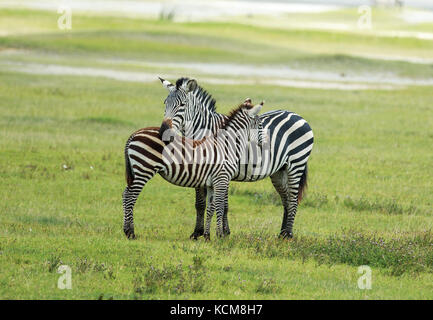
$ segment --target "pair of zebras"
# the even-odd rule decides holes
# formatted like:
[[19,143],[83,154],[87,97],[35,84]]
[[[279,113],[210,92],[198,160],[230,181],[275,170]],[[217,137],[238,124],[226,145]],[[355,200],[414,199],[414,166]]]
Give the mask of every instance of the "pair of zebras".
[[[171,183],[186,187],[194,187],[196,192],[196,227],[190,238],[196,239],[203,234],[209,240],[210,222],[215,210],[217,217],[217,237],[230,234],[227,216],[228,208],[228,187],[230,180],[239,181],[256,181],[269,176],[282,201],[284,213],[280,236],[291,239],[295,215],[307,181],[307,162],[313,146],[313,133],[307,122],[295,113],[281,110],[271,111],[257,116],[263,103],[253,106],[249,98],[228,116],[217,113],[215,109],[215,100],[192,79],[180,78],[173,84],[160,78],[163,86],[170,92],[165,101],[165,110],[164,119],[160,128],[156,127],[143,128],[132,134],[126,143],[125,152],[127,186],[123,194],[124,224],[124,232],[128,238],[134,238],[133,207],[144,185],[157,173]],[[204,215],[207,199],[207,209],[206,226],[204,226]],[[184,136],[172,135],[173,131],[181,132]]]

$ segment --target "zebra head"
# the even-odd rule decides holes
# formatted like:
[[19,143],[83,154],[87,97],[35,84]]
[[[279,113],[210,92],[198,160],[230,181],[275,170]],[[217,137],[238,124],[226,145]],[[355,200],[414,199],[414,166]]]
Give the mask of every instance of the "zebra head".
[[254,142],[255,143],[259,146],[261,146],[265,144],[266,136],[264,132],[263,125],[263,124],[259,116],[257,115],[260,111],[264,104],[264,100],[259,104],[255,106],[252,103],[251,99],[247,98],[242,105],[250,109],[250,113],[252,112],[251,110],[257,110],[254,116],[252,116],[253,120],[248,136],[250,142]]
[[169,92],[167,97],[164,102],[165,106],[164,118],[160,128],[160,132],[161,138],[167,129],[172,129],[175,131],[182,133],[185,119],[185,115],[187,107],[190,103],[189,93],[193,92],[197,87],[197,83],[195,79],[181,78],[176,81],[176,85],[174,85],[168,81],[161,78],[159,78],[162,84]]
[[218,131],[219,137],[235,137],[239,148],[247,148],[248,142],[261,146],[262,140],[262,130],[263,132],[262,122],[258,114],[263,106],[263,102],[254,106],[250,101],[246,101],[237,108],[231,111],[223,127]]
[[263,128],[262,122],[258,114],[263,106],[264,102],[262,101],[261,103],[254,106],[251,102],[251,99],[248,98],[243,104],[248,108],[247,113],[250,118],[250,124],[248,132],[248,139],[250,143],[252,142],[260,146],[264,143],[264,139]]

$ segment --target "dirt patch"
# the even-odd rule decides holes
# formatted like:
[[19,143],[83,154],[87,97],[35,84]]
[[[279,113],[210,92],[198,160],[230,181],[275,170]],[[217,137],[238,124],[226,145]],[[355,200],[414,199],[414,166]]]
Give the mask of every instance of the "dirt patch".
[[[261,76],[254,79],[230,78],[220,78],[205,76],[200,76],[200,80],[205,83],[222,84],[249,84],[247,85],[261,84],[303,88],[326,89],[351,90],[386,89],[384,90],[400,89],[404,85],[429,84],[433,84],[433,80],[426,83],[414,80],[410,81],[396,81],[399,79],[393,79],[390,84],[372,83],[371,79],[357,78],[368,83],[358,83],[347,79],[343,82],[337,82],[335,76],[331,75],[328,78],[324,75],[319,76],[320,73],[295,71],[293,73],[293,79],[286,79],[282,77],[271,77],[273,69],[267,71],[268,78]],[[180,75],[168,74],[162,72],[159,74],[148,72],[136,72],[102,68],[78,67],[59,65],[53,65],[30,63],[2,62],[0,66],[6,70],[31,74],[50,75],[78,76],[101,77],[120,81],[137,82],[152,82],[157,81],[158,77],[162,73],[165,78],[176,79]],[[234,71],[227,67],[226,68],[228,75],[235,76]],[[197,74],[193,68],[189,73]],[[221,68],[218,75],[224,75]],[[303,74],[306,79],[303,79],[299,74]],[[210,69],[215,70],[213,65]],[[250,74],[248,73],[238,73],[241,74]],[[205,72],[206,75],[211,72]]]

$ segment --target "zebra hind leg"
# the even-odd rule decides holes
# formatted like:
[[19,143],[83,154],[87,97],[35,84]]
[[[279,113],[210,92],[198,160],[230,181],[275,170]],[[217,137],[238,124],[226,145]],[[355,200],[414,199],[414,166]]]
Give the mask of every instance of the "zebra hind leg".
[[133,208],[137,198],[132,190],[133,189],[128,186],[124,189],[123,196],[123,203],[124,217],[123,230],[125,234],[128,239],[135,239],[134,227],[133,216]]
[[128,239],[135,239],[134,227],[133,216],[133,209],[137,199],[141,191],[148,180],[147,178],[142,178],[136,175],[132,184],[126,187],[123,193],[123,202],[124,218],[124,222],[123,229],[125,234]]
[[195,228],[193,232],[190,236],[190,239],[192,239],[196,240],[201,236],[204,234],[204,214],[206,207],[206,188],[197,188],[195,189],[196,195],[196,201],[195,205],[196,211],[196,224]]
[[287,213],[284,231],[282,227],[280,236],[284,238],[293,238],[293,227],[295,218],[297,211],[298,205],[301,199],[304,188],[306,184],[307,174],[307,169],[306,165],[298,167],[296,170],[287,173],[289,189],[289,197]]
[[290,204],[290,189],[288,176],[286,168],[283,168],[271,176],[271,180],[274,187],[280,196],[284,210],[283,219],[281,228],[280,237],[287,238],[293,238],[292,230],[288,228],[288,220]]

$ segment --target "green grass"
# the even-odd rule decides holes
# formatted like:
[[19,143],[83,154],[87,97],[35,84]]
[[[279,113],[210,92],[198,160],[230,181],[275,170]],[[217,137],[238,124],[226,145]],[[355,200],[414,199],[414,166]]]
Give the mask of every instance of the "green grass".
[[[121,196],[125,186],[123,148],[130,133],[141,127],[160,125],[163,116],[165,91],[158,82],[145,84],[87,77],[29,75],[3,70],[0,64],[0,197],[0,299],[362,299],[433,299],[433,196],[432,152],[433,128],[431,87],[409,87],[399,90],[340,91],[303,89],[258,85],[214,85],[200,82],[216,98],[219,112],[227,112],[246,97],[266,100],[264,110],[287,109],[301,114],[311,125],[315,134],[315,144],[309,166],[309,186],[307,196],[299,209],[295,224],[295,238],[289,242],[277,239],[282,217],[282,206],[268,179],[255,183],[231,183],[229,216],[232,235],[226,239],[216,239],[213,224],[210,242],[189,240],[195,221],[194,190],[172,186],[157,176],[146,185],[135,207],[136,241],[128,241],[123,234]],[[74,29],[65,36],[51,25],[51,14],[30,11],[0,10],[0,30],[16,30],[16,34],[0,36],[0,49],[25,48],[30,53],[25,57],[6,57],[12,59],[49,61],[55,56],[61,63],[90,66],[96,56],[163,60],[241,62],[238,52],[245,44],[253,48],[263,44],[259,51],[245,54],[245,61],[252,63],[283,61],[290,63],[305,56],[316,57],[313,62],[325,69],[330,60],[327,54],[304,49],[312,41],[328,45],[340,57],[341,52],[333,37],[349,48],[353,43],[378,52],[388,46],[424,55],[430,44],[391,38],[388,43],[367,42],[361,34],[352,38],[330,32],[301,32],[261,27],[252,28],[233,23],[229,32],[216,23],[183,24],[100,17],[74,16]],[[418,65],[394,62],[379,65],[386,70],[390,68],[421,77],[428,76],[430,71],[421,71]],[[368,265],[373,269],[372,290],[360,290],[357,286],[359,265]],[[64,263],[72,268],[72,290],[59,290],[57,268]],[[280,49],[292,40],[305,43],[294,53]],[[36,33],[25,33],[25,21],[34,16]],[[360,59],[359,70],[379,64],[377,60]],[[176,35],[182,36],[179,43],[168,47],[165,42]],[[343,58],[340,66],[347,68],[357,61]],[[285,40],[284,44],[266,45],[270,38]]]

